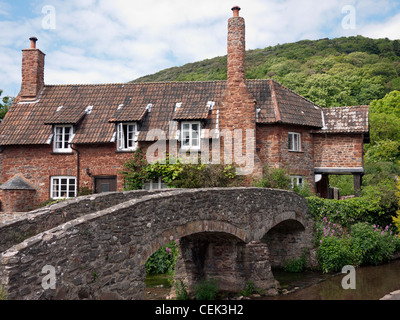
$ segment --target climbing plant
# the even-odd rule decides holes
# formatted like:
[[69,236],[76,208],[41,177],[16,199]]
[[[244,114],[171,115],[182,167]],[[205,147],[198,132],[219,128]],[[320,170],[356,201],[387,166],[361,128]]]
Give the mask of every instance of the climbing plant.
[[187,163],[178,158],[170,156],[154,163],[148,163],[145,157],[145,153],[142,149],[138,149],[132,158],[124,163],[124,167],[122,171],[125,183],[125,190],[132,190],[141,189],[146,181],[162,178],[164,183],[169,187],[174,188],[197,188],[220,187],[240,186],[244,181],[243,177],[236,174],[236,167],[233,165],[212,164],[194,163]]

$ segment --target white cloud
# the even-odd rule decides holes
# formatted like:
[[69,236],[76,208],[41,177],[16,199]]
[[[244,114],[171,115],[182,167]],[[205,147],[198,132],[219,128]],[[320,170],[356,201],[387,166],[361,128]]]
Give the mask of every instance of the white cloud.
[[[139,1],[113,0],[37,0],[30,3],[34,15],[29,17],[19,16],[14,17],[10,12],[15,4],[10,0],[0,10],[0,30],[7,30],[0,35],[0,59],[8,64],[4,69],[8,75],[0,75],[0,88],[20,86],[21,49],[29,46],[29,36],[36,35],[39,39],[38,46],[46,55],[45,83],[84,83],[123,82],[170,67],[226,54],[227,19],[232,15],[230,8],[237,4],[230,0],[170,0],[166,1],[154,0]],[[394,11],[396,2],[392,0],[380,0],[378,5],[375,0],[333,0],[329,1],[311,0],[247,0],[242,6],[241,14],[246,20],[246,44],[248,49],[262,48],[279,43],[293,42],[302,39],[314,39],[347,35],[341,26],[342,8],[345,4],[355,5],[357,12],[357,28],[354,32],[373,37],[381,37],[398,38],[400,16],[397,15],[386,21],[380,22],[368,20],[374,15],[384,16]],[[42,28],[43,15],[42,8],[46,5],[54,6],[56,15],[56,30],[46,30]],[[5,2],[0,0],[0,6]]]
[[386,21],[374,23],[364,26],[361,31],[363,35],[373,38],[388,38],[392,40],[400,39],[400,13]]

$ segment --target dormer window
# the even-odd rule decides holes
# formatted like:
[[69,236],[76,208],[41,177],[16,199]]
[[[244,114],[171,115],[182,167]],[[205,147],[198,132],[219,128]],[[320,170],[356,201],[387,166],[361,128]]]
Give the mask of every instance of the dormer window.
[[74,134],[74,130],[72,125],[56,125],[58,126],[54,126],[54,146],[53,151],[62,153],[65,152],[72,152],[72,149],[70,143],[72,141]]
[[199,150],[200,148],[200,122],[182,122],[181,127],[181,148],[184,149],[195,149]]
[[137,146],[137,137],[138,133],[137,128],[137,124],[135,123],[118,123],[117,126],[117,149],[120,151],[132,151],[136,150]]

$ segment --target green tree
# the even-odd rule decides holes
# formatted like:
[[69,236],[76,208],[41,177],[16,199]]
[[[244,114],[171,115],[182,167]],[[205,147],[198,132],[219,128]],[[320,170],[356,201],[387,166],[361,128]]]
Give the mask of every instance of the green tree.
[[[0,121],[2,120],[9,109],[14,100],[14,98],[8,96],[4,96],[0,101]],[[0,88],[0,96],[1,96],[3,91]]]
[[389,93],[383,98],[379,100],[375,100],[371,102],[370,106],[371,110],[371,113],[378,113],[393,114],[400,118],[400,91],[395,90]]

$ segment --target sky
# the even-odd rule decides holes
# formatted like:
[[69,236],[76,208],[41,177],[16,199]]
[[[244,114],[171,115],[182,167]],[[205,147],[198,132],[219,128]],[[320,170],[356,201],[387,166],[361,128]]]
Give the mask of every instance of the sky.
[[46,54],[45,69],[45,84],[79,84],[122,83],[168,68],[215,57],[226,55],[227,21],[232,15],[231,8],[237,5],[241,7],[240,15],[246,20],[246,49],[255,49],[307,39],[311,40],[358,35],[374,38],[400,39],[400,0],[211,0],[60,0],[0,0],[0,87],[3,91],[3,96],[16,96],[20,90],[22,49],[29,48],[31,35],[38,37],[37,48]]

